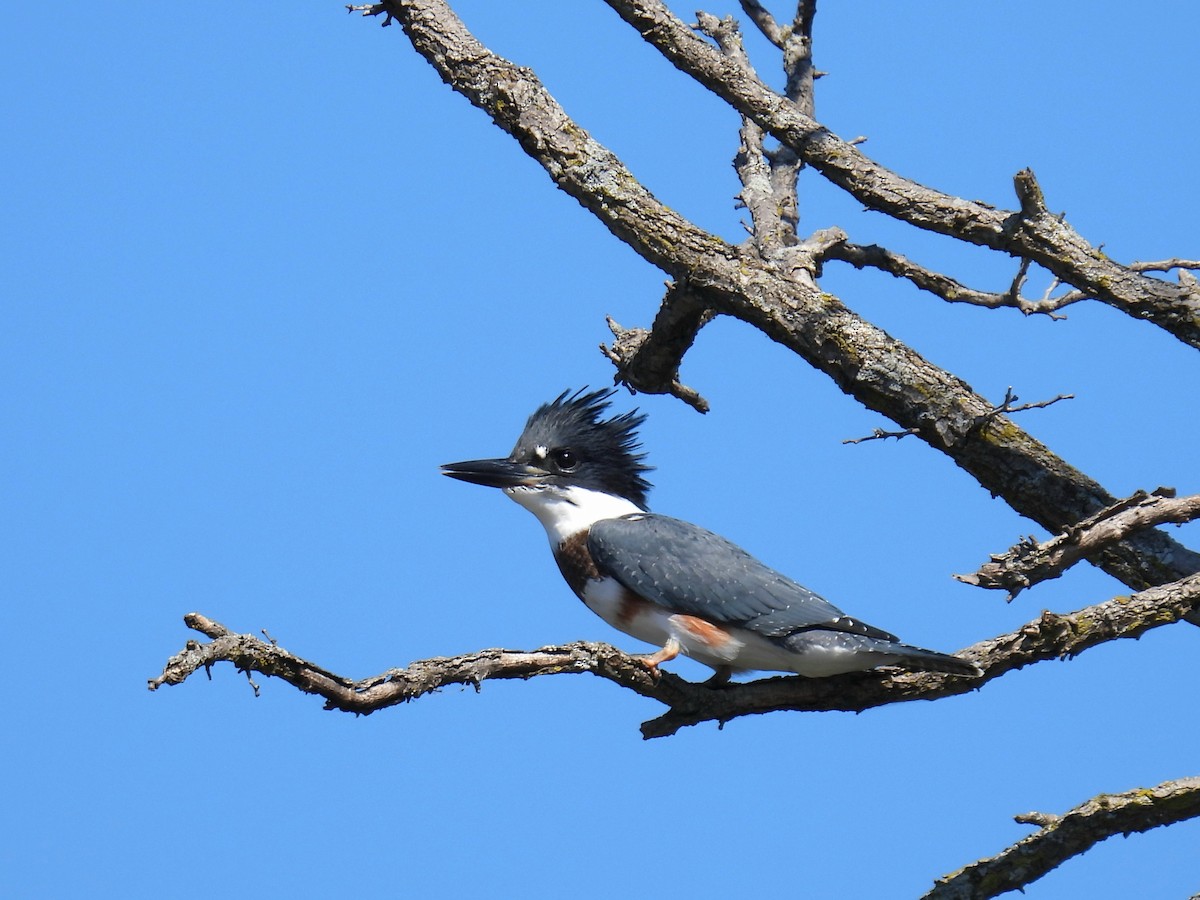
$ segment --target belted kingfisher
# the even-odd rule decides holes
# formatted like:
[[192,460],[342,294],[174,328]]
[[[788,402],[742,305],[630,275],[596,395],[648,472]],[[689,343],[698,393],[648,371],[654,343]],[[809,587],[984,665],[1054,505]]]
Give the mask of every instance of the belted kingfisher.
[[648,512],[646,497],[650,488],[637,435],[645,416],[635,410],[604,419],[614,389],[584,390],[563,393],[534,412],[508,458],[467,461],[441,466],[445,476],[499,489],[535,515],[546,530],[555,559],[566,582],[587,607],[617,629],[661,648],[641,660],[652,669],[682,653],[716,669],[715,682],[726,681],[732,672],[756,670],[792,672],[815,678],[885,666],[977,677],[982,671],[969,660],[900,643],[897,637],[847,615],[820,596],[765,565],[728,540],[690,523]]

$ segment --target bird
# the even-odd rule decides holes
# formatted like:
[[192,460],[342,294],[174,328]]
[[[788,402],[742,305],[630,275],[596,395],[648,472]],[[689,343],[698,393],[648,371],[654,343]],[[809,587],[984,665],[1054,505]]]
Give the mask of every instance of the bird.
[[534,411],[508,457],[443,464],[442,473],[457,480],[498,489],[534,515],[544,527],[560,572],[576,596],[607,624],[659,649],[639,658],[651,671],[682,654],[715,669],[713,685],[724,685],[734,673],[751,671],[784,672],[815,678],[885,667],[968,676],[980,676],[981,668],[967,659],[905,644],[894,635],[848,615],[821,596],[765,564],[725,538],[689,522],[650,512],[646,501],[651,485],[637,430],[647,417],[635,410],[609,416],[613,388],[564,391]]

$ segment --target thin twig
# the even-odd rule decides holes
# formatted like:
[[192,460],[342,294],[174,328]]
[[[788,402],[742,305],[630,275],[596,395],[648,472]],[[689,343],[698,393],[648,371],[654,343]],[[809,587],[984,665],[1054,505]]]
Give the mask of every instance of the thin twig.
[[[1020,398],[1014,394],[1010,385],[1003,400],[986,412],[975,417],[966,434],[959,438],[960,441],[975,433],[1002,415],[1034,409],[1044,408],[1064,400],[1074,399],[1074,394],[1061,394],[1051,399],[1017,405],[1013,405]],[[888,431],[881,429],[874,429],[873,433],[863,437],[843,440],[842,444],[857,444],[869,441],[891,438],[898,439],[921,433],[922,429],[918,426],[896,431]]]
[[1200,260],[1192,260],[1176,258],[1165,259],[1165,260],[1141,262],[1132,262],[1128,268],[1138,272],[1164,272],[1177,269],[1200,270]]
[[899,431],[887,431],[876,427],[871,434],[863,437],[842,440],[841,444],[848,445],[858,444],[869,441],[892,438],[901,439],[908,436],[918,434],[919,428],[911,428]]

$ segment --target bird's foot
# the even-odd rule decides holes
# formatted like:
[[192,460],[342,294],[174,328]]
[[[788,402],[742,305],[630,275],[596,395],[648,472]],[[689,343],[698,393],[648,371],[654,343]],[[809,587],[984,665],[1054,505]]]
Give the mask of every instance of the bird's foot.
[[679,655],[681,648],[679,642],[670,638],[664,647],[654,653],[639,657],[639,661],[654,674],[659,674],[658,667],[663,663],[673,660]]

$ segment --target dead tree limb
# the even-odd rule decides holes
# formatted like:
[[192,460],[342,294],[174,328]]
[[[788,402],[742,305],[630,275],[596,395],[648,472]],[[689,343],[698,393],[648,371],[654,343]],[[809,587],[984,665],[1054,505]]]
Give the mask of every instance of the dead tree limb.
[[1019,822],[1041,825],[1040,830],[992,857],[979,860],[937,881],[933,889],[924,895],[923,900],[984,900],[1010,891],[1021,890],[1071,858],[1079,855],[1109,837],[1145,831],[1200,816],[1200,777],[1188,777],[1118,794],[1101,794],[1061,815],[1030,813],[1014,817]]
[[1168,523],[1184,523],[1200,517],[1200,494],[1176,499],[1172,489],[1159,488],[1153,493],[1139,492],[1068,528],[1058,536],[1039,544],[1031,539],[1020,542],[1004,554],[994,556],[975,573],[954,576],[957,580],[983,588],[1008,590],[1010,602],[1024,589],[1040,582],[1056,578],[1080,561],[1138,530]]
[[858,269],[873,268],[906,280],[918,288],[951,303],[961,303],[992,309],[1013,308],[1025,315],[1043,314],[1053,319],[1066,318],[1055,311],[1067,305],[1087,298],[1084,294],[1077,292],[1057,298],[1028,299],[1011,289],[1001,292],[987,292],[971,288],[942,273],[928,269],[899,254],[877,245],[862,245],[846,242],[832,248],[825,258],[846,262]]
[[659,0],[604,0],[671,63],[796,152],[800,159],[867,206],[909,224],[1036,262],[1066,284],[1141,321],[1151,321],[1189,345],[1200,348],[1200,290],[1193,284],[1173,284],[1149,277],[1111,259],[1076,233],[1060,216],[1049,212],[1033,173],[1026,168],[1013,178],[1020,210],[1003,210],[931,189],[887,169],[862,154],[857,147],[833,134],[809,115],[695,33]]

